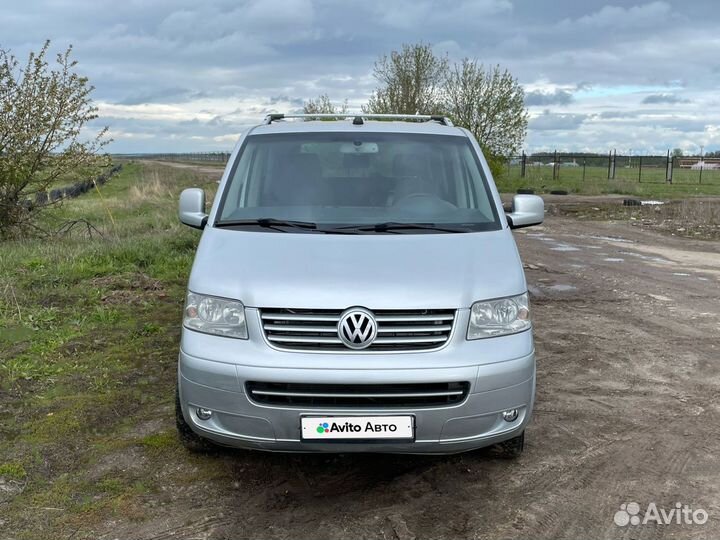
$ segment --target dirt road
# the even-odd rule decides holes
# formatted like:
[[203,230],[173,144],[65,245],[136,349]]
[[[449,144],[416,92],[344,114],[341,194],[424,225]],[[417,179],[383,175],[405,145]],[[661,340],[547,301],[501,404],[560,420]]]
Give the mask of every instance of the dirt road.
[[[720,537],[720,243],[681,240],[617,224],[581,222],[551,216],[543,227],[516,232],[533,298],[538,358],[538,391],[535,418],[529,429],[526,454],[516,462],[501,461],[483,453],[446,457],[360,456],[293,456],[235,452],[197,459],[197,464],[216,459],[221,473],[206,479],[190,465],[169,463],[166,471],[147,471],[155,477],[192,478],[179,487],[170,483],[148,511],[153,517],[140,523],[113,519],[96,536],[103,538],[211,538],[338,539],[535,538],[601,538]],[[669,512],[677,503],[706,511],[710,517],[705,525],[616,525],[612,519],[623,503],[638,502],[643,513],[649,502]]]
[[221,178],[225,168],[223,164],[215,164],[201,165],[193,163],[178,162],[158,160],[151,160],[143,159],[142,162],[148,164],[165,166],[177,169],[184,169],[205,174],[212,177],[216,177],[219,182],[220,178]]

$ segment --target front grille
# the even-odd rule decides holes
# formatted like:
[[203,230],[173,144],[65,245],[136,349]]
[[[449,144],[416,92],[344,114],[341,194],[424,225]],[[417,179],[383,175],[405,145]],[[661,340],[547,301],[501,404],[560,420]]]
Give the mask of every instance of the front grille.
[[315,384],[291,383],[246,382],[247,395],[254,401],[263,404],[296,407],[364,407],[368,408],[389,407],[424,407],[450,405],[462,402],[468,394],[469,382],[402,384]]
[[378,310],[373,312],[377,323],[378,333],[374,342],[368,347],[359,351],[353,351],[345,346],[338,336],[337,325],[343,311],[336,310],[281,309],[267,308],[260,311],[265,338],[275,347],[288,350],[311,350],[349,352],[387,352],[432,350],[441,347],[450,337],[455,317],[455,310]]

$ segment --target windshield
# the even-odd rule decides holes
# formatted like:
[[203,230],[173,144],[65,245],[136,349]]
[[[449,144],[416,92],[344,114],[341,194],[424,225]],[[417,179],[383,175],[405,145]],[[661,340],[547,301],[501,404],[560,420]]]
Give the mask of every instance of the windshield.
[[363,232],[368,233],[469,232],[501,229],[490,191],[470,142],[464,136],[387,133],[321,133],[297,133],[248,136],[236,161],[222,196],[216,226],[245,227],[260,223],[267,230],[287,232]]

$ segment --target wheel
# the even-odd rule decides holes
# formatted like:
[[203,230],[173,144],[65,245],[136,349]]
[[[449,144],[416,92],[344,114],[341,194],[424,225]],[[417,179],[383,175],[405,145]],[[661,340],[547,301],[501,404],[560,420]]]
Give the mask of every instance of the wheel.
[[496,444],[491,447],[492,452],[499,457],[506,459],[514,459],[520,457],[524,449],[524,438],[525,432],[523,431],[520,435],[502,442]]
[[176,398],[175,402],[176,416],[176,425],[179,439],[182,445],[188,450],[193,452],[202,453],[214,452],[219,448],[210,441],[200,436],[193,431],[184,418],[180,402],[179,391],[176,387]]

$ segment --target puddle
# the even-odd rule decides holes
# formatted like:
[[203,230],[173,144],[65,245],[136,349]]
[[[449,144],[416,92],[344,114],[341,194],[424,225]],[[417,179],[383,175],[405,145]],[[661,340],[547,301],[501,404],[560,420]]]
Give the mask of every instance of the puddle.
[[625,243],[634,243],[634,241],[618,237],[602,236],[590,235],[585,237],[599,240],[616,242]]
[[641,254],[632,252],[621,251],[620,254],[635,257],[640,259],[658,263],[668,264],[672,262],[668,260],[660,257],[654,257]]
[[536,286],[532,285],[528,285],[528,289],[531,294],[538,297],[542,297],[545,296],[543,291],[565,292],[577,290],[577,287],[572,285],[566,284],[555,284],[551,285],[540,283]]
[[689,273],[685,273],[675,272],[671,275],[683,277],[689,277],[690,275]]
[[540,240],[547,242],[555,242],[557,241],[553,238],[542,236],[544,237],[539,237]]
[[624,260],[623,258],[619,258],[607,257],[603,259],[603,260],[607,262],[624,262]]
[[580,248],[573,246],[565,244],[559,244],[556,246],[549,249],[553,251],[567,252],[576,251],[580,251]]
[[528,291],[531,295],[532,296],[539,297],[543,297],[544,295],[538,286],[528,285]]
[[577,287],[571,285],[565,284],[557,284],[553,285],[544,287],[550,290],[563,292],[577,290]]

